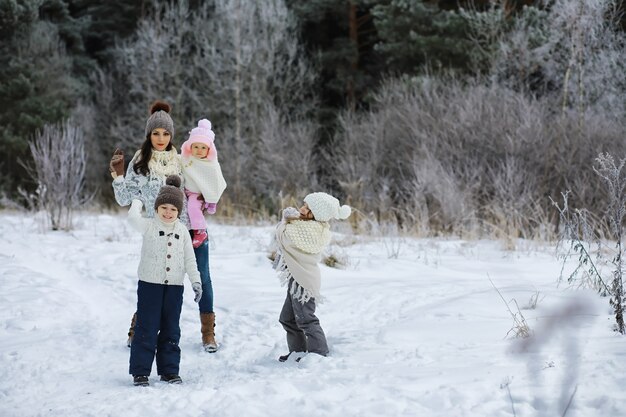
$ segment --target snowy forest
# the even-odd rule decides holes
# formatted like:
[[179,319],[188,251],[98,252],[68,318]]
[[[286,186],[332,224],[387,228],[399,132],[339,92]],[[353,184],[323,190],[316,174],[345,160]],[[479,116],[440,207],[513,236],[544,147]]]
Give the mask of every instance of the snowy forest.
[[351,227],[360,231],[382,226],[419,237],[452,234],[464,237],[553,239],[561,220],[555,205],[566,193],[569,207],[584,208],[599,218],[610,201],[595,161],[601,153],[611,155],[619,162],[626,150],[626,94],[625,3],[621,0],[307,0],[184,0],[178,1],[0,0],[0,141],[4,150],[0,156],[3,181],[0,185],[0,207],[58,211],[57,227],[68,229],[73,209],[115,207],[107,164],[116,147],[124,150],[128,159],[143,141],[142,132],[150,104],[158,98],[170,102],[177,131],[172,141],[179,147],[199,119],[208,118],[212,123],[228,188],[222,199],[219,215],[225,218],[269,218],[311,191],[327,190],[355,208]]
[[[0,417],[162,416],[397,417],[609,417],[625,415],[624,376],[626,212],[626,0],[0,0],[0,249]],[[131,159],[143,143],[176,159],[201,119],[209,119],[216,140],[192,143],[219,152],[219,165],[227,186],[210,211],[195,213],[206,222],[190,230],[199,247],[180,229],[167,229],[167,239],[184,241],[187,279],[177,287],[180,375],[161,371],[134,373],[129,367],[137,337],[143,264],[158,265],[144,254],[145,233],[132,225],[151,210],[173,206],[172,228],[191,218],[182,190],[169,186],[180,197],[157,203],[165,186],[124,194],[116,188],[132,176]],[[288,308],[293,295],[276,277],[290,271],[278,240],[296,208],[304,222],[324,228],[325,243],[306,262],[322,279],[318,316],[328,340],[328,355],[290,347]],[[342,203],[327,223],[305,200],[318,192],[330,193]],[[167,125],[149,126],[151,107],[164,100]],[[155,158],[137,163],[165,177],[168,161]]]

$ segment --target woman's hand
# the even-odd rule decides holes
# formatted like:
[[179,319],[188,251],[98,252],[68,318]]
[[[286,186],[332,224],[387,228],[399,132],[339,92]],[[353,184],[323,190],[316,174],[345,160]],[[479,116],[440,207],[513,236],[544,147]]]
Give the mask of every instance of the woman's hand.
[[124,155],[123,151],[118,148],[117,147],[111,159],[109,167],[111,175],[114,179],[118,176],[124,176]]

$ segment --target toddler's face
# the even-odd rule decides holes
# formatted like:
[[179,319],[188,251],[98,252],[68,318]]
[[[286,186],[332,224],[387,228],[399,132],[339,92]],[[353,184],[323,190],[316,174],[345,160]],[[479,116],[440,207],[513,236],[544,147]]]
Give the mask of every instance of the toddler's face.
[[167,204],[162,204],[157,207],[157,214],[160,219],[165,223],[171,223],[175,221],[178,217],[178,209],[173,204],[165,203]]
[[309,220],[314,218],[313,214],[309,207],[307,203],[303,203],[305,204],[301,207],[299,209],[300,214],[302,219],[306,219]]
[[209,148],[206,144],[202,143],[195,142],[191,144],[191,155],[198,158],[206,158],[208,154],[209,150]]

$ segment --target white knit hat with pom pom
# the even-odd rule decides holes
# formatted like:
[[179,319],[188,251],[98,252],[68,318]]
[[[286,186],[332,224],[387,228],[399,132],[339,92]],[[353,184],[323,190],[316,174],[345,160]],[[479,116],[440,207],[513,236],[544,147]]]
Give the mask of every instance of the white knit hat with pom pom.
[[307,195],[304,200],[313,214],[316,220],[321,221],[328,221],[332,219],[347,219],[351,213],[351,208],[347,205],[340,206],[339,200],[329,194],[321,192],[316,192]]

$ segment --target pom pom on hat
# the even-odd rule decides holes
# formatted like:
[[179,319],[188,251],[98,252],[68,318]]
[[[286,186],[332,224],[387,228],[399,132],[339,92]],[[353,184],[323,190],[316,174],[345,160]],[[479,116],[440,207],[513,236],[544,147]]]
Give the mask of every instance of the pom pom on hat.
[[351,208],[347,205],[340,206],[338,199],[326,193],[320,192],[308,194],[304,199],[305,204],[306,203],[313,214],[315,219],[319,221],[328,221],[332,219],[341,219],[339,220],[347,219],[351,213]]
[[156,211],[161,204],[172,204],[178,209],[179,217],[183,209],[184,197],[183,191],[180,189],[181,183],[181,178],[177,175],[171,175],[167,177],[165,185],[161,187],[158,195],[155,201],[154,207]]
[[168,103],[161,101],[156,101],[151,105],[150,112],[151,114],[146,122],[145,133],[145,137],[148,138],[152,131],[157,128],[162,128],[168,131],[173,138],[174,134],[174,124],[169,112],[171,111],[171,107]]
[[211,122],[207,119],[202,119],[198,122],[198,126],[197,129],[201,129],[210,131],[212,127]]
[[209,149],[207,157],[208,160],[213,160],[218,156],[214,145],[215,135],[211,128],[212,128],[211,122],[207,119],[203,119],[198,122],[198,126],[196,128],[192,129],[189,135],[189,139],[186,140],[181,147],[181,155],[187,157],[191,155],[191,145],[194,143],[201,143],[207,145]]
[[347,205],[341,205],[343,206],[339,207],[337,218],[338,219],[347,219],[351,214],[351,207]]
[[180,188],[181,184],[181,180],[179,176],[177,175],[169,175],[166,179],[165,184],[173,186],[177,188]]
[[171,109],[171,107],[168,103],[160,101],[155,101],[151,106],[150,110],[150,114],[153,114],[158,111],[165,111],[166,113],[170,113]]

